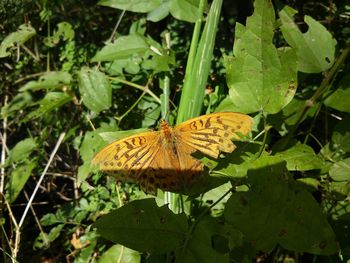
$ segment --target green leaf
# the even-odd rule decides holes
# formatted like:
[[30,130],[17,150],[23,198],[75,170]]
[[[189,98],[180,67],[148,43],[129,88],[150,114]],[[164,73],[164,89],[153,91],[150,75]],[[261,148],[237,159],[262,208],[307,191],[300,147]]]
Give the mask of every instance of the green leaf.
[[335,127],[333,131],[331,142],[332,143],[331,145],[332,149],[336,151],[342,153],[340,154],[350,153],[350,116],[345,116]]
[[115,263],[117,258],[119,262],[130,262],[134,263],[141,262],[141,256],[139,252],[135,251],[123,246],[119,245],[113,245],[113,246],[103,253],[99,259],[98,263]]
[[170,11],[171,15],[177,19],[193,23],[201,17],[201,12],[199,8],[199,0],[172,0],[170,3]]
[[11,150],[9,154],[9,162],[11,163],[15,162],[19,162],[23,161],[28,158],[31,153],[38,147],[34,139],[32,138],[27,138],[17,143]]
[[111,106],[112,102],[112,89],[109,81],[106,75],[96,69],[82,68],[78,74],[79,88],[84,105],[89,109],[97,114],[103,110],[107,109]]
[[34,36],[36,33],[35,29],[28,24],[23,24],[21,25],[20,25],[17,31],[10,34],[4,39],[0,45],[0,58],[9,56],[11,53],[7,50],[12,47],[21,45]]
[[84,162],[89,162],[96,153],[105,146],[109,143],[121,138],[128,136],[128,131],[114,131],[118,128],[110,126],[103,125],[94,131],[90,131],[86,132],[84,136],[79,150],[81,157]]
[[332,179],[336,181],[350,181],[350,158],[346,158],[346,159],[339,161],[333,164],[329,171],[329,174]]
[[[191,235],[187,237],[189,241],[187,244],[185,240],[186,247],[180,247],[175,253],[178,262],[187,263],[210,263],[214,262],[218,263],[222,262],[223,263],[229,262],[228,253],[221,253],[214,248],[214,237],[218,237],[221,236],[222,225],[220,225],[217,219],[207,217],[200,220],[196,226],[194,231]],[[228,249],[228,240],[225,240],[227,244],[226,245]]]
[[257,250],[270,251],[279,243],[284,249],[323,255],[330,255],[337,252],[338,248],[334,233],[321,209],[319,205],[313,198],[311,194],[302,188],[292,179],[287,170],[285,163],[280,158],[274,157],[263,157],[253,163],[254,167],[248,171],[248,181],[249,191],[233,193],[227,204],[224,215],[227,223],[241,231]]
[[[225,158],[221,159],[217,166],[214,169],[214,174],[216,173],[223,174],[231,178],[231,179],[236,178],[241,178],[247,176],[247,171],[251,165],[251,161],[257,159],[256,155],[259,151],[261,145],[256,143],[251,143],[247,144],[246,142],[235,142],[237,149],[231,153],[226,154]],[[210,163],[215,163],[215,160],[210,160]]]
[[337,110],[345,112],[350,113],[350,75],[346,75],[339,83],[336,90],[328,97],[326,99],[324,102],[327,106]]
[[52,242],[58,238],[59,237],[62,230],[65,225],[66,224],[60,224],[52,228],[48,234],[44,232],[40,232],[39,236],[38,236],[33,245],[34,249],[38,249],[47,248],[51,242]]
[[31,81],[27,83],[22,87],[20,89],[21,92],[29,90],[34,91],[40,90],[43,89],[50,90],[55,89],[62,88],[71,84],[72,77],[68,72],[58,71],[53,71],[51,72],[47,72],[42,76],[40,77],[38,81]]
[[[79,149],[80,155],[84,163],[84,164],[79,167],[77,177],[77,181],[79,185],[90,175],[92,167],[91,167],[90,163],[94,155],[102,148],[108,144],[106,142],[111,142],[115,140],[113,136],[115,132],[111,132],[116,130],[116,127],[103,125],[94,131],[86,132]],[[102,136],[106,133],[107,139]]]
[[39,107],[33,111],[31,111],[21,122],[25,122],[29,120],[38,118],[60,107],[73,99],[70,96],[63,92],[48,92],[43,99],[38,102],[35,103],[39,105]]
[[323,25],[307,15],[303,18],[308,27],[308,31],[306,33],[302,33],[294,22],[293,18],[297,11],[286,5],[279,13],[282,24],[281,29],[284,37],[290,46],[296,49],[298,61],[298,70],[307,73],[316,73],[324,71],[330,68],[334,61],[336,41]]
[[162,253],[173,250],[181,245],[185,237],[187,226],[187,217],[183,214],[174,214],[169,210],[167,206],[159,207],[156,204],[154,199],[150,198],[131,202],[103,217],[96,221],[93,226],[97,228],[99,234],[109,240],[139,251],[144,251]]
[[234,51],[234,57],[225,57],[225,65],[227,73],[227,83],[230,89],[229,94],[233,104],[231,111],[235,111],[249,113],[260,111],[264,111],[271,114],[277,113],[291,101],[296,91],[297,77],[295,50],[288,48],[283,48],[277,49],[272,43],[274,31],[274,26],[275,20],[273,7],[270,1],[258,0],[255,3],[254,14],[247,19],[246,27],[238,23],[236,25],[236,29]]
[[67,22],[62,22],[57,25],[57,27],[58,29],[54,31],[53,35],[44,39],[44,44],[49,47],[55,47],[60,41],[60,39],[63,39],[65,41],[74,39],[75,33],[73,29],[71,24]]
[[109,7],[128,11],[135,12],[144,13],[149,12],[155,9],[162,4],[162,0],[102,0],[98,2],[98,5],[108,6]]
[[154,22],[158,22],[168,16],[170,8],[170,3],[171,5],[172,0],[163,0],[162,4],[155,9],[151,11],[147,14],[147,20]]
[[6,194],[7,200],[9,203],[13,203],[16,199],[26,183],[30,176],[32,171],[36,166],[37,165],[35,162],[31,162],[27,161],[22,165],[16,167],[11,173],[8,182],[6,186]]
[[341,200],[346,199],[350,194],[350,181],[343,181],[337,182],[339,181],[334,181],[329,183],[329,190],[335,198],[336,197]]
[[[218,200],[222,197],[223,193],[225,193],[231,189],[232,189],[232,185],[229,181],[228,183],[223,184],[207,192],[203,195],[202,194],[201,200],[204,204],[205,203],[209,204]],[[225,198],[215,205],[215,206],[212,211],[215,210],[213,211],[217,210],[220,214],[222,212],[229,197],[229,195],[228,194]]]
[[292,147],[282,152],[275,153],[277,157],[279,157],[287,162],[287,169],[290,171],[306,171],[310,170],[321,169],[324,164],[321,158],[314,153],[313,149],[309,146],[304,144],[298,143]]
[[132,35],[122,36],[116,39],[114,43],[109,43],[105,46],[98,52],[96,54],[92,59],[93,62],[107,61],[111,61],[119,59],[123,59],[131,57],[136,54],[143,55],[146,51],[150,50],[145,38],[145,37],[138,34],[130,34]]
[[[282,110],[276,114],[268,115],[267,120],[269,124],[273,125],[274,128],[279,131],[280,134],[283,135],[287,134],[290,130],[291,126],[295,125],[299,118],[299,113],[301,109],[305,106],[306,102],[305,100],[301,100],[295,97],[294,97],[289,104],[285,106]],[[314,110],[312,107],[308,112],[308,114],[304,116],[303,120],[309,116],[314,116]]]
[[146,117],[146,118],[142,120],[142,124],[141,127],[149,127],[153,125],[157,124],[157,120],[159,119],[161,110],[159,103],[152,97],[148,96],[143,96],[143,97],[140,102],[139,101],[138,107],[143,113]]
[[33,103],[33,99],[32,95],[28,92],[22,92],[24,93],[19,93],[13,97],[13,98],[8,105],[3,106],[1,109],[1,118],[9,117],[10,116],[27,107]]

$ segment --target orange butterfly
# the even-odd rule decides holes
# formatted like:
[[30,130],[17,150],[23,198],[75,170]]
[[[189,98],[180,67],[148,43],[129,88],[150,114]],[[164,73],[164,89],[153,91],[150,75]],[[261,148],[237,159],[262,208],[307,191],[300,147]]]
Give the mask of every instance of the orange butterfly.
[[217,159],[221,151],[229,153],[235,149],[235,146],[230,139],[240,140],[239,134],[245,135],[250,132],[252,124],[252,119],[247,115],[239,113],[227,112],[220,112],[201,116],[188,120],[172,128],[165,120],[160,122],[160,130],[146,132],[131,136],[111,143],[96,154],[92,161],[93,164],[99,164],[101,170],[114,175],[119,179],[137,183],[147,192],[155,193],[158,188],[163,190],[176,192],[181,191],[192,183],[203,170],[204,166],[202,162],[191,156],[191,154],[197,151]]

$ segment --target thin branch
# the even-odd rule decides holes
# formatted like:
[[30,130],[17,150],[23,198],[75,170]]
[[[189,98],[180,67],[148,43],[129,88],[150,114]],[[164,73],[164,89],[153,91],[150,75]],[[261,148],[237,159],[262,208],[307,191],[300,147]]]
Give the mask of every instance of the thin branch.
[[161,100],[148,88],[148,85],[149,83],[146,84],[146,86],[142,86],[128,81],[120,78],[118,78],[112,77],[114,78],[110,78],[114,81],[122,83],[138,89],[144,91],[146,93],[147,93],[155,99],[157,103],[161,104]]
[[122,12],[119,17],[117,22],[114,28],[110,38],[109,41],[113,43],[115,35],[120,24],[125,13],[125,10],[122,10]]
[[[5,170],[4,166],[6,157],[6,153],[7,135],[7,116],[5,116],[3,122],[3,133],[1,137],[2,141],[1,158],[1,163],[2,167],[0,171],[0,177],[1,175],[0,182],[0,193],[3,193],[4,188],[5,176]],[[8,105],[7,104],[8,97],[6,94],[4,101],[4,106]]]
[[34,190],[30,198],[20,221],[16,230],[15,242],[12,256],[15,258],[17,257],[18,249],[20,238],[20,230],[22,225],[31,206],[35,196],[43,180],[46,173],[52,162],[55,155],[65,136],[65,133],[62,133],[59,138],[56,144],[54,149],[51,154],[48,162],[38,181]]

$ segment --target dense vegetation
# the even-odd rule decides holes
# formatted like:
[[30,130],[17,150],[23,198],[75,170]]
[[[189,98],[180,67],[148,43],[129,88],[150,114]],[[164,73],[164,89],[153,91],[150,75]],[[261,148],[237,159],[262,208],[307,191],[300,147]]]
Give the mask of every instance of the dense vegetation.
[[[256,1],[152,0],[51,1],[5,0],[0,2],[0,38],[1,172],[0,176],[1,262],[286,262],[350,262],[350,80],[349,76],[350,6],[346,1]],[[196,153],[206,165],[205,182],[183,195],[159,191],[157,196],[147,195],[135,184],[123,183],[98,171],[90,162],[96,152],[113,140],[157,127],[160,119],[166,119],[173,125],[203,114],[222,111],[234,111],[248,114],[254,118],[253,131],[245,141],[236,143],[238,149],[215,160]]]

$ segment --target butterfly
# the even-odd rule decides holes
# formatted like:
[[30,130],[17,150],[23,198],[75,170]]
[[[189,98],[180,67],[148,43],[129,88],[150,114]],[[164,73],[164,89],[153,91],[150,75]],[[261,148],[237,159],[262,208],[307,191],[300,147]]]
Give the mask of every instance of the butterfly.
[[220,152],[231,153],[236,147],[230,139],[240,140],[241,135],[246,135],[251,131],[252,123],[252,118],[245,114],[230,112],[220,112],[201,116],[186,121],[172,128],[164,119],[160,123],[160,131],[148,131],[121,139],[113,142],[97,153],[92,160],[92,164],[99,165],[100,169],[105,172],[113,175],[123,181],[129,181],[139,184],[143,190],[149,193],[154,193],[159,189],[166,191],[177,192],[181,192],[184,188],[189,187],[204,170],[204,164],[199,160],[193,157],[191,154],[198,151],[213,158],[218,158]]

